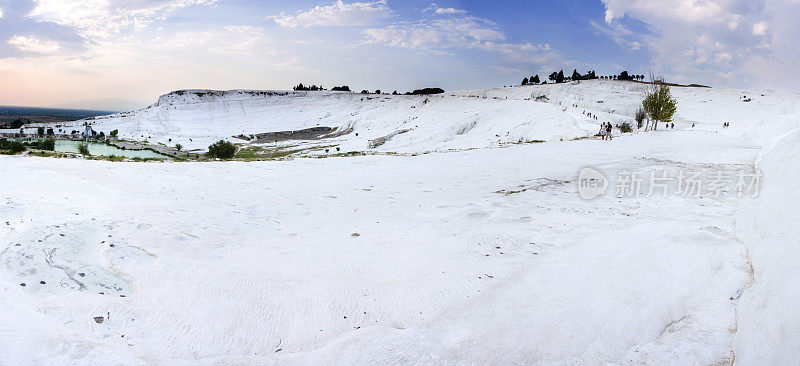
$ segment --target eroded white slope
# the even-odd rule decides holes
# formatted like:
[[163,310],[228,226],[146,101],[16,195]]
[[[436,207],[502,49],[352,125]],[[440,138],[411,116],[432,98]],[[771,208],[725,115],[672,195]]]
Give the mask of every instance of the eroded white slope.
[[738,234],[747,246],[754,270],[754,282],[744,294],[738,309],[737,360],[741,365],[756,364],[797,364],[800,360],[800,314],[796,311],[800,305],[800,276],[798,246],[800,242],[800,230],[797,223],[797,205],[800,200],[800,185],[797,179],[797,173],[800,168],[799,150],[800,142],[800,130],[795,130],[785,136],[772,146],[766,149],[757,164],[764,176],[764,185],[759,197],[747,200],[741,205],[737,222]]
[[[594,134],[602,121],[633,123],[633,116],[643,96],[644,83],[594,80],[568,84],[530,86],[455,92],[431,96],[398,96],[327,92],[229,91],[190,90],[175,92],[162,96],[157,103],[143,110],[103,117],[90,121],[96,130],[107,132],[118,128],[121,138],[172,145],[179,143],[190,149],[205,149],[212,141],[231,138],[236,135],[299,130],[322,126],[352,132],[324,143],[337,145],[345,151],[362,151],[369,150],[408,153],[491,147],[512,143],[541,140],[548,141],[566,140]],[[750,125],[755,119],[774,118],[779,108],[793,114],[794,104],[783,102],[787,96],[722,89],[676,87],[672,89],[681,106],[675,120],[681,129],[694,123],[705,124],[714,121],[713,131],[724,122]],[[386,143],[377,147],[370,146],[370,141],[393,134]],[[66,125],[67,130],[79,127],[84,121]],[[762,123],[768,126],[775,125],[775,121],[767,120]],[[743,102],[745,96],[753,100],[748,103]],[[761,128],[752,133],[763,133]]]
[[[732,231],[732,204],[712,199],[695,201],[679,197],[621,200],[611,197],[592,202],[580,200],[571,181],[583,164],[606,169],[677,168],[671,163],[633,157],[630,151],[657,158],[682,141],[698,144],[708,138],[702,133],[664,132],[621,137],[610,143],[596,141],[560,142],[409,157],[379,156],[252,163],[185,163],[135,164],[0,156],[10,178],[1,219],[14,221],[5,228],[9,247],[3,254],[5,270],[0,281],[0,300],[37,327],[24,328],[14,315],[0,325],[37,342],[23,341],[0,351],[0,360],[26,363],[39,359],[54,363],[67,359],[80,364],[153,362],[167,365],[182,361],[205,364],[366,363],[623,363],[634,362],[708,364],[731,361],[736,303],[730,299],[750,280],[743,247],[725,233]],[[738,140],[720,136],[718,141],[747,161],[753,153],[736,145]],[[46,251],[65,270],[55,271],[41,256]],[[67,274],[86,273],[83,289]],[[106,317],[100,325],[93,318]]]
[[[347,151],[361,151],[369,149],[369,141],[400,131],[408,131],[392,139],[377,149],[384,151],[416,152],[487,147],[507,142],[569,139],[585,135],[595,127],[588,124],[588,119],[569,114],[550,104],[521,100],[490,100],[456,97],[447,95],[429,96],[384,96],[329,92],[278,92],[234,91],[222,92],[191,90],[163,95],[156,104],[140,111],[109,116],[90,121],[96,130],[107,132],[118,128],[121,138],[171,144],[179,143],[191,149],[205,149],[211,142],[221,139],[230,139],[234,136],[302,129],[321,126],[353,132],[332,141]],[[80,121],[67,125],[68,130],[84,123]]]
[[[734,226],[736,199],[700,198],[579,199],[572,181],[584,165],[607,171],[626,169],[734,169],[751,166],[762,145],[796,122],[797,96],[710,89],[673,88],[680,104],[676,130],[620,136],[609,143],[595,140],[557,142],[416,156],[377,156],[250,163],[231,162],[142,164],[0,156],[5,179],[0,195],[0,346],[0,364],[319,364],[488,363],[507,364],[727,364],[734,358],[747,364],[763,360],[794,361],[795,329],[793,269],[791,219],[779,217],[792,203],[779,184],[764,196],[754,230]],[[599,83],[485,90],[488,97],[450,96],[410,109],[425,99],[408,98],[409,111],[431,110],[429,118],[480,105],[481,113],[496,106],[542,106],[579,121],[585,110],[621,119],[638,104],[635,83]],[[789,181],[796,141],[792,140],[767,165],[765,180]],[[404,133],[381,148],[455,146],[480,127],[451,140],[420,140]],[[403,108],[399,99],[357,109],[362,127]],[[770,239],[770,245],[734,240],[745,229],[755,240]],[[549,89],[549,102],[531,104],[532,93]],[[268,107],[290,117],[294,101]],[[753,254],[755,284],[736,299],[752,280],[746,248]],[[315,96],[316,111],[336,98]],[[450,131],[451,122],[431,126],[431,131]],[[340,106],[357,103],[353,100],[331,105],[331,120]],[[352,133],[338,143],[362,144]],[[398,127],[387,119],[381,133]],[[180,116],[193,109],[188,106],[173,109]],[[502,124],[503,108],[494,111]],[[141,118],[141,126],[157,120]]]

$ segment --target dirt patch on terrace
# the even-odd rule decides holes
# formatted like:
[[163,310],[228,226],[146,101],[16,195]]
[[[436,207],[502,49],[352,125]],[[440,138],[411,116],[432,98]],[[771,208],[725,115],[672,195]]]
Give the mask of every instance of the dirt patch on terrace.
[[504,189],[494,192],[496,193],[505,195],[509,195],[521,193],[531,190],[538,191],[544,191],[556,187],[563,186],[570,183],[570,181],[564,180],[545,178],[539,178],[534,180],[528,180],[526,184],[519,185],[518,187],[508,189]]
[[369,140],[369,148],[372,149],[376,148],[383,145],[393,137],[397,135],[409,132],[412,129],[403,129],[401,130],[395,131],[390,134],[373,140]]
[[[258,144],[271,143],[294,140],[316,140],[326,138],[333,138],[348,134],[352,132],[352,129],[339,130],[338,128],[324,127],[315,127],[311,128],[293,131],[284,131],[264,133],[247,136],[244,136],[250,138],[249,142]],[[239,135],[237,138],[241,138]]]

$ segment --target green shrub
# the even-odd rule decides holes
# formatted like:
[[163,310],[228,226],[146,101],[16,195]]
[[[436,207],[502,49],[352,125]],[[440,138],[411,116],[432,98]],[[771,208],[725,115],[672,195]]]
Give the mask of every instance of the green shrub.
[[635,120],[637,124],[637,128],[640,129],[643,127],[644,121],[646,117],[646,113],[642,107],[640,106],[636,112],[635,115]]
[[88,143],[79,143],[77,147],[78,148],[78,152],[83,155],[90,155]]
[[42,140],[35,144],[35,148],[42,150],[53,151],[55,150],[55,139],[51,138],[47,138],[49,139]]
[[620,131],[623,133],[628,133],[632,132],[632,128],[630,124],[631,123],[625,122],[620,125]]
[[116,138],[116,137],[118,134],[118,129],[115,129],[111,131],[109,135],[112,137]]
[[221,140],[216,142],[209,146],[207,156],[211,158],[228,159],[233,158],[236,152],[236,148],[235,145],[227,141]]
[[182,151],[182,145],[180,144],[176,144],[175,146],[176,150],[180,151],[181,149]]
[[27,150],[26,146],[22,143],[18,141],[11,141],[4,139],[0,139],[0,150],[8,151],[12,154],[16,154]]
[[38,127],[37,130],[37,134],[39,135],[43,135],[45,134],[45,130],[44,127]]
[[426,88],[422,89],[419,89],[412,92],[413,95],[422,95],[437,94],[441,94],[445,92],[443,89],[439,88]]

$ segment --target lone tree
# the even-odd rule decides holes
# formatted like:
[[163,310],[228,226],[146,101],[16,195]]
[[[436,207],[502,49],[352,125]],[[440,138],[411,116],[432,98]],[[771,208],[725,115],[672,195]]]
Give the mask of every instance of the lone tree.
[[557,73],[556,82],[559,83],[563,83],[565,78],[563,70],[564,69],[560,70],[558,74]]
[[526,77],[527,78],[524,78],[521,84],[521,85],[525,86],[523,85],[528,85],[529,81],[530,80]]
[[541,82],[539,77],[537,73],[530,81],[531,83],[535,84],[539,84]]
[[662,76],[656,76],[651,73],[651,84],[645,92],[645,97],[642,103],[643,108],[653,122],[653,130],[657,130],[657,125],[659,121],[666,122],[671,121],[677,109],[677,102],[672,96],[669,87]]

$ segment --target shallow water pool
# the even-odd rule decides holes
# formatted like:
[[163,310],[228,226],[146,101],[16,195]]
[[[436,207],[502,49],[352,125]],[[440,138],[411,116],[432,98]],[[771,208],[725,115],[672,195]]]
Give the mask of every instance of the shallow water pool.
[[[124,150],[104,143],[88,142],[90,155],[95,156],[116,156],[130,158],[170,159],[171,157],[149,150]],[[55,146],[55,151],[60,152],[78,153],[78,145],[81,141],[61,140],[57,140]]]

